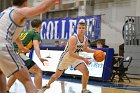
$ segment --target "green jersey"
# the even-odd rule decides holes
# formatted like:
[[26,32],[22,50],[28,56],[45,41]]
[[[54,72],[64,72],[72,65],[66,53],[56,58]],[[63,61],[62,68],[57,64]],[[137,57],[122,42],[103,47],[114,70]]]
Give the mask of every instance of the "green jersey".
[[[27,30],[29,31],[25,31],[21,33],[20,38],[22,41],[23,45],[29,49],[31,49],[33,46],[33,40],[38,40],[40,44],[41,42],[40,32],[39,34],[37,31],[33,30]],[[18,47],[14,42],[14,46],[17,51]]]

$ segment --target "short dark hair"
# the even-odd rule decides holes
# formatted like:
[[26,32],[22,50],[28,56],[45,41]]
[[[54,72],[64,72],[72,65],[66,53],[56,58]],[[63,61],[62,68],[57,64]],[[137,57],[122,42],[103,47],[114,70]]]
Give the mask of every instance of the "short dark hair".
[[34,27],[39,27],[42,23],[43,22],[39,19],[33,19],[31,22],[31,26]]
[[77,24],[81,25],[86,25],[86,23],[82,21]]
[[12,5],[19,6],[20,6],[25,2],[28,0],[12,0]]
[[102,41],[98,40],[97,40],[96,44],[99,44],[104,45]]

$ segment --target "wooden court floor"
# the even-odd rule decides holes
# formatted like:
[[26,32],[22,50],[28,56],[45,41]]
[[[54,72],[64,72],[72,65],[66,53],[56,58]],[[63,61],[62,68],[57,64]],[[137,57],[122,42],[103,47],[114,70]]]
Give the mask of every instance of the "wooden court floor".
[[[127,80],[123,82],[103,82],[91,80],[89,82],[87,88],[93,92],[91,93],[140,93],[140,80],[132,79],[131,78],[131,82],[130,84]],[[44,93],[81,93],[81,83],[80,79],[73,79],[69,80],[62,78],[64,79],[59,79],[53,83],[52,84],[49,90],[48,88]],[[24,88],[22,84],[17,80],[14,84],[10,90],[10,93],[26,93]],[[48,81],[48,78],[44,78],[43,76],[43,84],[41,85],[45,85]],[[32,79],[34,78],[33,76]]]

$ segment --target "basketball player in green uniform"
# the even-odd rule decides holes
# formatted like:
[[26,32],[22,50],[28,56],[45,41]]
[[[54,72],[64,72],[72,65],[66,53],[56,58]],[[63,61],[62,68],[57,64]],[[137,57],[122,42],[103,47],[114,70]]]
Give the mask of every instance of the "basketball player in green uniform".
[[[48,61],[42,58],[41,59],[40,49],[39,45],[41,41],[40,35],[41,25],[42,21],[38,19],[34,19],[34,21],[33,19],[31,23],[32,29],[32,30],[22,32],[20,36],[20,38],[22,41],[23,45],[27,48],[31,50],[33,47],[37,56],[40,60],[41,62],[46,61]],[[23,53],[19,53],[20,57],[22,58],[25,63],[26,67],[30,70],[28,71],[34,74],[35,74],[34,82],[36,86],[37,89],[41,89],[42,85],[42,72],[40,68],[36,65],[34,61],[29,58]],[[15,81],[16,79],[15,77],[12,76],[9,78],[8,85],[9,90],[10,88]],[[18,46],[14,43],[14,46],[16,50],[18,50]]]

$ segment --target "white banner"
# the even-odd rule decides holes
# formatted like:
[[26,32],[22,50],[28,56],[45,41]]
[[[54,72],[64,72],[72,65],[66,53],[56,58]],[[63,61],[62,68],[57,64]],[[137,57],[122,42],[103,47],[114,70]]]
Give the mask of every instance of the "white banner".
[[[44,65],[42,64],[36,55],[34,51],[33,54],[33,59],[37,65],[42,69],[40,70],[46,71],[55,72],[57,68],[57,64],[58,66],[60,56],[63,51],[51,50],[40,50],[40,51],[42,58],[45,58],[49,61],[46,61]],[[92,63],[91,64],[87,66],[89,70],[89,75],[95,77],[102,77],[103,69],[104,65],[104,61],[100,62],[96,62],[93,58],[93,53],[91,53],[81,52],[80,54],[81,56],[91,58],[90,62],[91,61]],[[70,64],[69,68],[63,73],[68,74],[81,75],[81,73],[79,71],[75,70],[74,71],[72,67]]]

